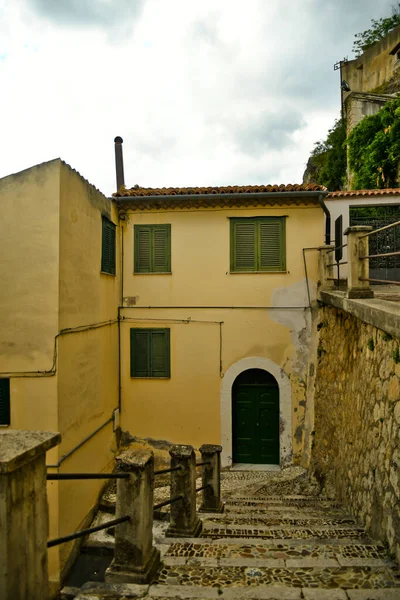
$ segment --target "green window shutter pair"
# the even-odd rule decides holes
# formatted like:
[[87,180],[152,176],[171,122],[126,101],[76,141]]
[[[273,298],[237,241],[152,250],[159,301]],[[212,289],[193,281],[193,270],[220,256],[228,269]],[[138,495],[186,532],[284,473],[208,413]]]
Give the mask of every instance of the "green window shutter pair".
[[116,271],[116,225],[110,221],[106,217],[102,217],[102,247],[101,270],[102,272],[115,275]]
[[168,224],[164,225],[134,225],[134,250],[135,254],[134,269],[135,273],[171,273],[171,226]]
[[263,272],[285,271],[286,267],[285,244],[285,217],[261,217],[255,218],[231,219],[231,272]]
[[10,425],[10,379],[0,379],[0,425]]
[[135,377],[170,378],[170,329],[145,329],[131,328],[130,333],[131,357],[131,377]]

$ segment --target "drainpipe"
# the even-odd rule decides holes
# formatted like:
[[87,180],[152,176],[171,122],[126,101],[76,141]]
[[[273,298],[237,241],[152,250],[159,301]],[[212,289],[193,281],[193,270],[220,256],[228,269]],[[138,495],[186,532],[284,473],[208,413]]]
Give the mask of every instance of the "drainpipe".
[[124,177],[123,157],[122,146],[123,141],[122,137],[118,136],[114,138],[115,148],[115,157],[116,173],[116,177],[117,191],[123,186],[125,186]]
[[324,201],[324,197],[321,193],[318,198],[319,203],[324,212],[326,217],[325,226],[325,243],[326,245],[330,245],[331,241],[331,217],[330,212],[326,206],[325,202]]

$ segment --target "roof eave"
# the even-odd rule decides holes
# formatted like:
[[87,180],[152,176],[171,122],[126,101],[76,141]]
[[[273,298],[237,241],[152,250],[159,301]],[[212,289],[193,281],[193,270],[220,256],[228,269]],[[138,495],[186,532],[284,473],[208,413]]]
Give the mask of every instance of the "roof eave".
[[238,200],[246,198],[247,199],[278,198],[298,198],[327,196],[330,191],[309,191],[303,190],[301,191],[269,192],[258,192],[252,193],[245,192],[241,193],[203,194],[178,194],[172,195],[132,196],[114,196],[112,199],[118,203],[122,202],[137,201],[150,201],[171,200],[178,199],[183,201],[194,200],[227,199]]

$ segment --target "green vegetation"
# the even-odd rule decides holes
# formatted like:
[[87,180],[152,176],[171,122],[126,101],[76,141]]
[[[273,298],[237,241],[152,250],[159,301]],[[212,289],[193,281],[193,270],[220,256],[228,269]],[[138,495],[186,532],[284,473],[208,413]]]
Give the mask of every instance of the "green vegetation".
[[393,339],[391,334],[385,332],[384,334],[383,332],[382,339],[386,342],[387,342]]
[[371,27],[363,32],[359,33],[355,35],[355,40],[353,44],[353,50],[357,58],[359,56],[374,44],[379,41],[389,33],[393,29],[400,24],[400,2],[397,7],[393,6],[392,9],[392,16],[376,20],[374,19],[371,20]]
[[400,98],[387,103],[376,114],[364,118],[352,131],[347,140],[349,152],[349,165],[354,174],[354,189],[367,189],[395,187],[397,183],[397,172],[400,154]]
[[307,168],[310,172],[313,180],[317,183],[325,186],[331,191],[339,190],[344,186],[346,175],[346,151],[344,145],[346,137],[346,129],[345,122],[338,118],[335,122],[333,127],[328,131],[328,135],[325,141],[316,142],[308,163]]
[[374,351],[375,345],[374,347],[374,342],[372,338],[370,338],[367,343],[367,347],[370,351]]

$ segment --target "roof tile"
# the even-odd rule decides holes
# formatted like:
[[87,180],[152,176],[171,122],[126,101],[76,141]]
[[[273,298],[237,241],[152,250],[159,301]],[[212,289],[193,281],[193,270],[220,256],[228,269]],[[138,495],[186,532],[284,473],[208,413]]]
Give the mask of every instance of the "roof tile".
[[327,191],[324,186],[312,184],[298,184],[278,185],[258,185],[236,186],[220,186],[198,187],[181,187],[147,188],[136,186],[129,189],[121,189],[112,195],[115,197],[150,197],[159,196],[164,197],[168,196],[193,195],[233,194],[238,194],[272,192],[288,192]]
[[400,188],[385,188],[383,189],[361,190],[354,190],[346,191],[346,190],[331,192],[327,195],[327,199],[341,198],[350,197],[369,197],[387,195],[396,195],[400,196]]

